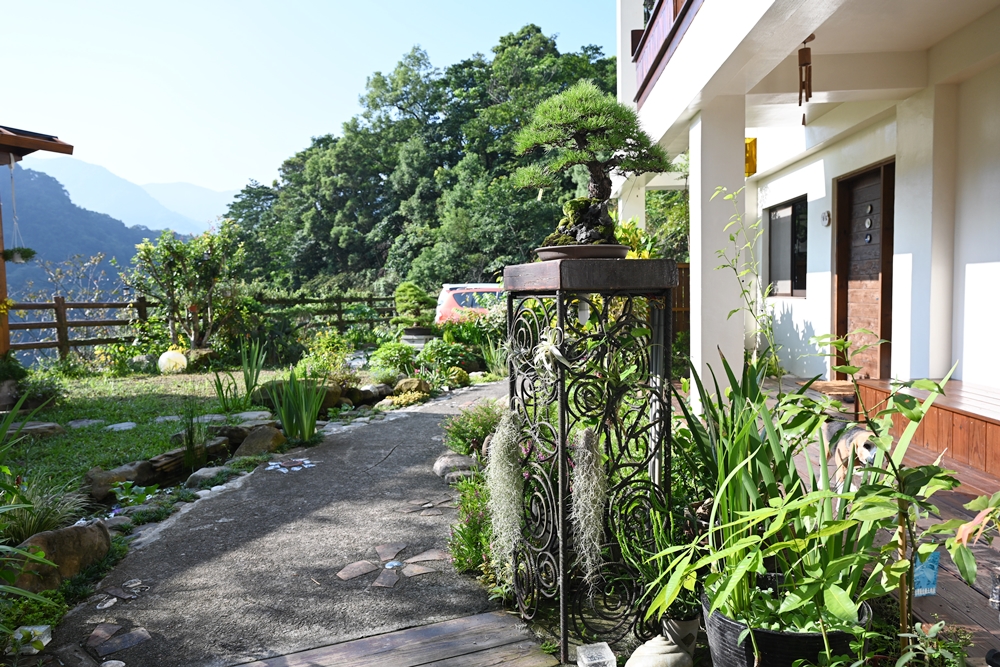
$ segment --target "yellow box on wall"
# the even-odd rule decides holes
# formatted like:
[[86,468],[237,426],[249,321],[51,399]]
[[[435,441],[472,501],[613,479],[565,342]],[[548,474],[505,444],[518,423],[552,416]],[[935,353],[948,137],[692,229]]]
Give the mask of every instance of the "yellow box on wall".
[[745,176],[749,177],[755,174],[757,170],[757,138],[745,138]]

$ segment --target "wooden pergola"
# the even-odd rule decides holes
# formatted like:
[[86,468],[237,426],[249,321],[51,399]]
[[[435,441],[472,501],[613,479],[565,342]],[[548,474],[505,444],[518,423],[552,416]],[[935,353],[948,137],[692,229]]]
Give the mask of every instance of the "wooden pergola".
[[[26,155],[41,150],[71,155],[74,147],[60,140],[56,136],[27,131],[4,126],[0,126],[0,166],[12,165],[20,160]],[[0,299],[5,302],[8,297],[5,262],[1,260],[4,247],[2,220],[2,208],[0,208]],[[10,338],[7,312],[5,308],[0,315],[0,354],[7,354],[10,346]]]

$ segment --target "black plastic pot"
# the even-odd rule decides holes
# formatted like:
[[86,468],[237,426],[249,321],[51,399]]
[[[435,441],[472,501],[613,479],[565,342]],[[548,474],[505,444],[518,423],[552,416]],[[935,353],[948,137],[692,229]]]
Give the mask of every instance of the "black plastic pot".
[[[805,660],[813,664],[818,664],[818,657],[825,649],[822,633],[780,632],[755,628],[752,633],[761,656],[757,667],[791,667],[798,660]],[[738,644],[739,635],[747,628],[744,623],[734,621],[717,611],[709,615],[710,605],[706,597],[702,599],[706,621],[705,625],[713,667],[753,667],[755,662],[753,641],[748,636]],[[827,636],[833,656],[852,655],[850,644],[855,638],[850,632],[829,632]],[[871,611],[867,603],[862,603],[860,611],[860,624],[865,627],[871,619]]]

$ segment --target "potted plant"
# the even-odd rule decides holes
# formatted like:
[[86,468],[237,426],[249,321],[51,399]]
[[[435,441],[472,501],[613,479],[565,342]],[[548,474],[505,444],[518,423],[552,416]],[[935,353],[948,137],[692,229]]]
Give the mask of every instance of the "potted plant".
[[416,283],[405,281],[399,284],[394,293],[394,297],[397,316],[393,318],[390,323],[403,326],[405,335],[430,337],[434,333],[431,327],[433,323],[436,301]]
[[514,182],[518,187],[541,189],[553,187],[559,174],[564,174],[578,165],[585,167],[589,176],[587,197],[568,200],[563,207],[564,216],[537,251],[542,260],[572,257],[625,257],[628,247],[618,244],[615,235],[615,223],[608,209],[612,191],[611,173],[632,174],[669,171],[671,167],[665,152],[642,130],[635,110],[617,101],[614,96],[602,92],[591,81],[581,81],[569,89],[540,103],[534,112],[531,122],[518,133],[515,139],[516,149],[521,156],[541,149],[546,154],[543,162],[519,168],[514,175]]

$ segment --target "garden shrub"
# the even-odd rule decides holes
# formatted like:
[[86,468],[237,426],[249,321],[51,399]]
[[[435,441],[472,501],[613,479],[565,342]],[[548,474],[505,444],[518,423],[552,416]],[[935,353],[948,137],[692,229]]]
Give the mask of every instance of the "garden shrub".
[[391,397],[393,406],[398,407],[405,407],[425,402],[430,399],[430,395],[426,393],[417,391],[409,391]]
[[452,555],[453,564],[459,572],[487,572],[490,568],[490,553],[491,527],[487,510],[488,496],[483,478],[479,473],[472,477],[461,480],[456,484],[459,495],[458,521],[451,529],[451,536],[449,540],[449,549]]
[[7,628],[14,629],[20,626],[49,625],[56,626],[67,612],[69,608],[63,594],[57,590],[41,591],[38,596],[47,599],[48,603],[25,597],[15,597],[3,600],[2,614],[0,624]]
[[322,378],[345,387],[357,386],[358,382],[357,374],[347,365],[347,357],[354,349],[347,340],[333,329],[327,329],[317,333],[308,344],[308,353],[304,355],[296,366],[297,374],[301,377]]
[[476,359],[470,348],[459,343],[449,343],[441,339],[433,339],[426,344],[416,358],[417,364],[431,368],[444,370],[456,366],[467,371],[475,365]]
[[27,377],[28,372],[13,353],[9,351],[6,354],[0,355],[0,382],[11,380],[20,381]]
[[393,387],[396,384],[399,374],[395,369],[379,367],[374,367],[369,369],[369,374],[373,382],[377,384],[385,384]]
[[378,348],[369,359],[369,365],[372,369],[391,372],[394,376],[400,373],[408,375],[413,371],[416,349],[409,345],[404,343],[387,343]]
[[65,387],[58,373],[43,370],[30,372],[28,376],[18,382],[17,393],[19,398],[23,396],[28,404],[39,404],[46,403],[49,407],[64,395]]
[[404,281],[398,285],[394,293],[395,305],[398,315],[390,321],[393,323],[404,326],[430,326],[433,322],[437,301],[415,283]]
[[471,381],[468,372],[456,366],[448,368],[447,374],[450,386],[457,387],[464,387],[469,385]]
[[89,503],[87,497],[81,494],[68,491],[65,485],[57,484],[43,478],[33,477],[17,477],[5,476],[4,483],[16,492],[3,492],[0,503],[7,506],[24,504],[30,506],[7,510],[2,515],[2,524],[0,524],[0,537],[5,544],[16,545],[40,532],[61,528],[70,524],[85,513]]
[[448,419],[443,426],[445,433],[445,444],[454,451],[460,454],[467,455],[474,454],[481,455],[483,443],[486,437],[495,431],[504,413],[504,409],[500,401],[484,401],[461,411],[459,414]]

